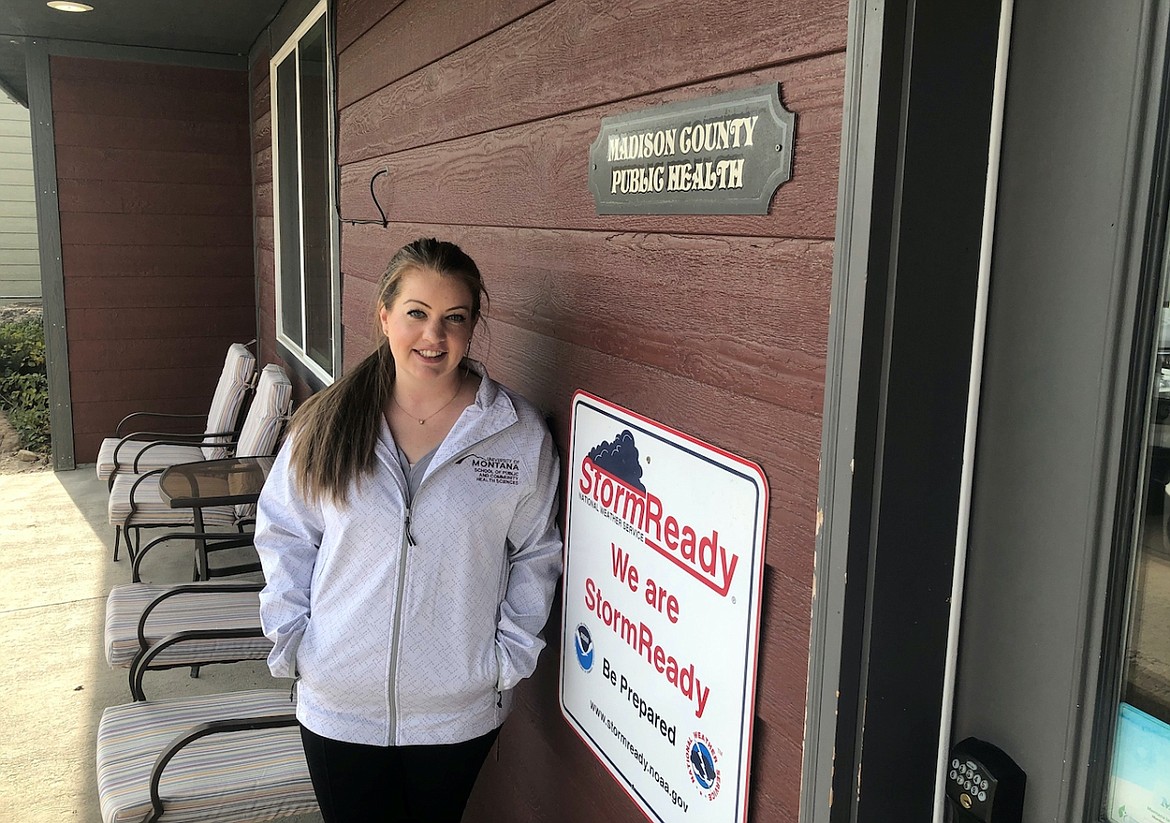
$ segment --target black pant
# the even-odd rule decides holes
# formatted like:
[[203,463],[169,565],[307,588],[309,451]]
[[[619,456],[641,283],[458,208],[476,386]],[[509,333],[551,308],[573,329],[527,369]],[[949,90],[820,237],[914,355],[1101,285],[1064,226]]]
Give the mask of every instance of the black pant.
[[318,735],[301,725],[301,736],[314,789],[325,823],[459,823],[478,774],[498,734],[498,729],[478,738],[456,744],[382,747],[337,741]]

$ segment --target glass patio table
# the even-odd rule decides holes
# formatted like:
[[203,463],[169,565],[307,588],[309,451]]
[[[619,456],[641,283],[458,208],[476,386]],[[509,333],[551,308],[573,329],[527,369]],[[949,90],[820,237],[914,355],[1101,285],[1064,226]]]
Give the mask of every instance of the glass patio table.
[[257,561],[212,569],[208,562],[208,552],[252,546],[252,535],[241,532],[207,533],[204,526],[203,510],[210,507],[241,506],[256,503],[275,458],[271,456],[230,458],[173,465],[163,471],[159,483],[162,499],[172,508],[190,508],[193,513],[195,532],[192,537],[196,545],[195,578],[201,580],[259,570]]

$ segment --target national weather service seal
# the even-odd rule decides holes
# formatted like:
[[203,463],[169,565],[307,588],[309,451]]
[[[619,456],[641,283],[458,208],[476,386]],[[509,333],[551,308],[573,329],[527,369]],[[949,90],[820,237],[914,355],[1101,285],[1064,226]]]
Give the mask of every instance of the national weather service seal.
[[707,737],[696,730],[687,740],[685,751],[688,771],[692,783],[700,793],[712,801],[719,795],[721,787],[721,771],[718,766],[720,753]]

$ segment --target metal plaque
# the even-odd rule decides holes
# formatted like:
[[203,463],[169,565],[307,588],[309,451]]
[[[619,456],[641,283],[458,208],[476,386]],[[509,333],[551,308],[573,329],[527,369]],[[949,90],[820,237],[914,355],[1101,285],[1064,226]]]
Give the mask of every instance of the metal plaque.
[[774,191],[791,177],[794,114],[783,108],[776,83],[602,119],[599,133],[590,150],[590,185],[599,214],[767,214]]

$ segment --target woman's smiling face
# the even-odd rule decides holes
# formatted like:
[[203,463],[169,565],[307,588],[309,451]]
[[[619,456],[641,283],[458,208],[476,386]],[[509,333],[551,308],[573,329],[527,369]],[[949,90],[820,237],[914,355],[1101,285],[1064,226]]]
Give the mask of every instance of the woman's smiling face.
[[457,277],[444,275],[431,269],[414,269],[404,275],[397,295],[390,306],[382,306],[379,312],[382,329],[388,341],[398,375],[411,379],[430,382],[436,387],[449,384],[445,378],[455,373],[466,353],[477,320],[472,315],[473,300],[469,288]]

